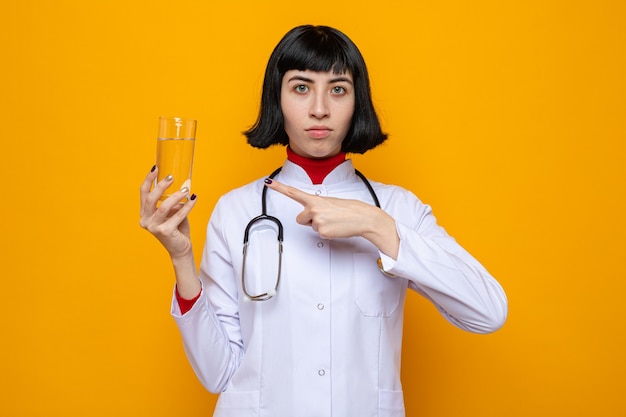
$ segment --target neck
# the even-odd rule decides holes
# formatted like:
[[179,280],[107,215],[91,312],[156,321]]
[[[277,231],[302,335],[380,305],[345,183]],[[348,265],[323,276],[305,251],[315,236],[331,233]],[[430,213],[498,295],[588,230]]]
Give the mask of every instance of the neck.
[[313,184],[321,184],[326,176],[335,168],[346,160],[346,154],[342,152],[336,155],[327,158],[319,159],[313,159],[304,157],[297,154],[287,147],[287,159],[303,168],[310,178]]

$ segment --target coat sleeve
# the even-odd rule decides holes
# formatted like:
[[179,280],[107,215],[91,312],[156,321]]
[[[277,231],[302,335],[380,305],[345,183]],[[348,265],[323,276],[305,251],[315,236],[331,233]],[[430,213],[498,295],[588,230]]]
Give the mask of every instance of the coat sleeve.
[[400,214],[395,218],[397,231],[400,238],[400,246],[397,261],[381,254],[385,271],[410,280],[409,286],[431,301],[445,318],[459,328],[476,333],[489,333],[497,330],[504,325],[508,312],[508,304],[506,296],[501,286],[482,265],[439,226],[429,206],[424,204],[412,194],[407,192],[400,203],[403,208],[399,210],[392,209]]
[[239,319],[238,294],[227,244],[219,227],[221,223],[220,204],[218,203],[207,228],[207,237],[201,263],[200,274],[202,285],[201,295],[190,311],[182,315],[174,296],[171,313],[180,331],[187,357],[198,378],[208,391],[218,393],[225,390],[232,376],[240,365],[244,352]]

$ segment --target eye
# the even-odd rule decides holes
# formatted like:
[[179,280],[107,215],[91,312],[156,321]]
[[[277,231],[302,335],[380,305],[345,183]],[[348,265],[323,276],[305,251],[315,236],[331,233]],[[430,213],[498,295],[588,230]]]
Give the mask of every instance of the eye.
[[340,86],[334,86],[332,89],[332,93],[338,95],[342,95],[346,93],[346,89],[344,87]]
[[308,86],[307,86],[303,84],[298,84],[300,85],[296,85],[294,88],[295,91],[301,93],[306,93],[308,90]]

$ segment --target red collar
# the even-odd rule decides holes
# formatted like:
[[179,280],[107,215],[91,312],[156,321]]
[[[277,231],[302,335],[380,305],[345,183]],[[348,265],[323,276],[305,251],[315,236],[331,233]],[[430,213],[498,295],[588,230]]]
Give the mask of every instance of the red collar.
[[303,168],[310,178],[313,184],[321,184],[326,176],[335,168],[346,160],[346,153],[341,152],[334,156],[322,159],[314,159],[308,158],[298,155],[287,146],[287,159]]

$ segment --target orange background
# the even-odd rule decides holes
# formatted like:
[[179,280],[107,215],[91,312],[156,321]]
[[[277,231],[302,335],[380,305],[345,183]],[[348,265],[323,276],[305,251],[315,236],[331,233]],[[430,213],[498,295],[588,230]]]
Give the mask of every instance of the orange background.
[[282,147],[261,152],[247,146],[241,133],[256,117],[264,66],[274,45],[289,28],[302,23],[329,24],[346,32],[361,48],[371,71],[374,98],[390,140],[382,147],[355,159],[356,165],[372,179],[406,186],[432,205],[441,224],[490,269],[506,289],[510,303],[509,321],[499,333],[483,337],[452,328],[428,303],[413,294],[408,299],[403,368],[407,416],[624,416],[625,338],[624,334],[626,127],[626,3],[622,1],[387,1],[372,5],[358,1],[143,1],[13,0],[3,6],[0,40],[2,56],[0,181],[0,246],[3,305],[0,356],[0,416],[209,416],[216,397],[202,389],[188,365],[169,308],[173,277],[164,249],[138,225],[138,187],[153,163],[158,115],[177,115],[199,119],[193,191],[200,196],[191,218],[195,250],[199,257],[210,212],[219,194],[269,173],[285,159]]

